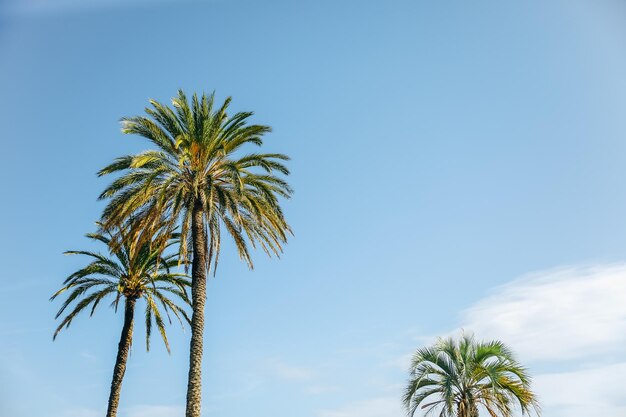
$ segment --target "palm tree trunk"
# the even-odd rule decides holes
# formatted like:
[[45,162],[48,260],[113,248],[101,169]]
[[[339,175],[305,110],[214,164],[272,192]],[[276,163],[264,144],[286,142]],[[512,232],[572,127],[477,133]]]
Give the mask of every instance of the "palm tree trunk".
[[115,417],[117,412],[123,377],[125,373],[127,360],[132,342],[134,317],[135,298],[126,298],[125,307],[124,323],[118,347],[118,351],[112,380],[107,412],[106,417]]
[[457,412],[457,417],[471,417],[467,415],[467,413],[464,402],[460,402],[458,405]]
[[205,232],[202,206],[198,201],[193,208],[192,219],[192,239],[193,249],[192,272],[192,305],[193,309],[191,327],[190,357],[188,380],[186,412],[186,417],[200,417],[201,407],[201,371],[203,347],[204,312],[206,296],[207,244],[207,237]]
[[457,407],[457,417],[479,417],[478,410],[475,405],[470,402],[465,396],[459,403]]

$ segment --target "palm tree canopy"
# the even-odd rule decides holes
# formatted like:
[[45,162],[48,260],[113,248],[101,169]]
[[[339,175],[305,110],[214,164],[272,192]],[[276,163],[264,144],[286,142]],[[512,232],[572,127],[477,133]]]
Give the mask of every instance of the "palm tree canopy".
[[410,372],[410,379],[404,395],[404,404],[409,415],[414,416],[418,408],[426,409],[426,415],[437,414],[441,417],[478,417],[480,410],[485,411],[492,417],[511,417],[515,409],[520,409],[523,415],[534,412],[539,416],[539,406],[535,395],[530,388],[531,379],[526,369],[516,361],[510,349],[499,341],[476,341],[472,335],[463,335],[458,341],[452,338],[440,339],[434,346],[418,349],[413,356]]
[[289,171],[283,163],[289,157],[275,153],[242,153],[242,147],[247,144],[261,146],[262,136],[271,130],[268,126],[248,124],[251,112],[239,112],[230,117],[227,113],[230,97],[218,108],[213,95],[199,97],[195,93],[190,103],[182,90],[177,95],[173,100],[173,109],[153,100],[145,111],[147,115],[122,119],[122,133],[140,135],[155,144],[157,149],[118,158],[111,164],[99,171],[99,175],[122,173],[100,195],[100,199],[110,199],[102,218],[106,228],[121,223],[131,216],[141,219],[144,228],[181,225],[180,259],[186,261],[191,250],[191,224],[194,210],[201,210],[206,231],[209,254],[205,268],[218,263],[222,227],[232,237],[242,259],[252,268],[249,246],[259,244],[269,256],[279,254],[290,230],[279,205],[279,198],[289,198],[292,192],[288,184],[276,174],[288,175]]
[[[90,317],[104,298],[113,297],[112,304],[116,312],[121,298],[141,299],[145,300],[146,346],[149,351],[152,325],[155,324],[169,353],[169,344],[166,335],[162,309],[170,323],[172,314],[183,325],[183,320],[189,322],[188,316],[178,300],[189,306],[190,302],[187,292],[190,282],[186,274],[174,272],[170,269],[179,263],[177,254],[163,256],[160,249],[177,243],[177,236],[163,232],[139,245],[133,246],[128,236],[130,232],[122,230],[120,234],[124,235],[123,244],[108,254],[90,251],[67,251],[68,255],[84,255],[91,259],[90,263],[67,277],[62,288],[51,297],[51,301],[65,293],[69,294],[54,318],[58,318],[68,310],[55,332],[53,338],[64,328],[69,327],[75,317],[81,312],[90,309]],[[112,236],[101,233],[92,233],[85,235],[90,239],[101,242],[109,248]],[[164,245],[154,243],[164,241]]]

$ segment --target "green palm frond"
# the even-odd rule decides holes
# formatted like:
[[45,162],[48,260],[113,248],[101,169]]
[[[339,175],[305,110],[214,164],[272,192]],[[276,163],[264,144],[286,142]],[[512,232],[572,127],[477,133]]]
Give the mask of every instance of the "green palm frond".
[[252,153],[240,154],[244,145],[259,146],[263,144],[263,135],[271,131],[268,126],[249,124],[252,112],[228,113],[230,97],[219,106],[215,101],[215,95],[194,95],[189,99],[181,89],[173,100],[171,108],[154,100],[145,111],[147,116],[122,118],[122,133],[142,136],[151,142],[157,149],[122,157],[99,171],[98,175],[121,174],[102,193],[100,198],[109,200],[102,217],[103,229],[115,227],[134,217],[144,230],[163,226],[170,229],[180,224],[179,260],[188,265],[191,245],[191,214],[195,208],[201,207],[208,234],[208,250],[207,269],[212,264],[214,273],[218,263],[223,231],[232,239],[242,260],[252,269],[253,265],[250,249],[259,246],[270,256],[280,254],[291,230],[280,207],[279,198],[290,198],[294,190],[279,176],[290,174],[284,163],[290,158],[280,153]]
[[456,417],[478,417],[481,410],[493,417],[511,417],[516,407],[524,415],[534,413],[539,416],[540,411],[537,399],[530,387],[531,379],[526,369],[516,361],[510,349],[500,341],[479,342],[470,334],[465,334],[458,340],[451,338],[441,339],[433,346],[418,349],[413,356],[410,371],[410,378],[403,397],[403,402],[408,415],[414,416],[418,409],[426,409],[426,415],[433,415]]
[[[139,237],[143,232],[134,231],[138,224],[129,221],[116,233],[92,233],[85,235],[91,239],[105,244],[110,253],[106,255],[91,251],[69,251],[65,254],[85,256],[93,260],[88,265],[71,274],[65,279],[63,287],[52,295],[51,301],[67,292],[67,296],[56,315],[58,319],[71,307],[71,311],[63,317],[53,336],[54,339],[62,329],[68,327],[77,315],[89,307],[92,316],[101,301],[109,296],[113,297],[111,305],[117,308],[120,298],[142,299],[146,302],[147,332],[146,346],[149,350],[149,339],[153,322],[157,327],[169,352],[169,346],[165,332],[165,324],[162,318],[161,309],[165,310],[166,314],[173,313],[183,326],[183,321],[189,322],[187,313],[182,306],[191,304],[187,291],[191,284],[188,275],[170,270],[179,264],[178,253],[163,255],[163,250],[178,243],[179,233],[171,233],[165,228],[160,228],[141,244],[135,245],[129,241],[131,236]],[[123,236],[125,240],[111,250],[113,235]]]

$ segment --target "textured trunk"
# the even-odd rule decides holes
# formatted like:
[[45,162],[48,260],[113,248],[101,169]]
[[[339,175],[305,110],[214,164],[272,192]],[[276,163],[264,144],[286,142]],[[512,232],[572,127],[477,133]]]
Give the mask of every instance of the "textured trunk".
[[478,410],[475,405],[470,402],[467,398],[463,398],[461,402],[457,405],[457,417],[479,417]]
[[192,272],[192,300],[193,310],[191,328],[190,357],[188,380],[186,411],[186,417],[200,417],[201,409],[201,371],[203,347],[204,312],[206,296],[206,287],[207,237],[205,231],[201,204],[195,204],[192,215],[192,239],[193,249]]
[[457,406],[457,417],[466,417],[464,411],[463,404],[461,403],[460,402]]
[[126,298],[125,307],[124,323],[118,347],[118,351],[112,381],[106,417],[115,417],[117,412],[122,383],[126,368],[126,365],[132,341],[133,331],[133,321],[135,304],[136,300],[132,298]]

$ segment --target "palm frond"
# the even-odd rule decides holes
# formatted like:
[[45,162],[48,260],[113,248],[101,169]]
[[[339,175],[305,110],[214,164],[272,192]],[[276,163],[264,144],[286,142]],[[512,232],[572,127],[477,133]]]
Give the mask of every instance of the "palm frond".
[[530,387],[530,377],[525,368],[516,361],[510,349],[500,341],[477,342],[471,334],[464,334],[457,340],[452,338],[440,339],[432,346],[421,348],[416,351],[411,361],[410,378],[403,397],[403,402],[408,414],[412,417],[420,407],[427,410],[426,415],[438,412],[440,416],[478,416],[479,407],[485,410],[493,417],[511,417],[516,406],[524,414],[541,414],[537,399]]
[[[66,293],[68,294],[55,317],[60,318],[69,308],[71,312],[65,315],[54,333],[54,339],[62,329],[68,327],[77,315],[91,306],[89,315],[93,315],[100,302],[109,296],[114,296],[111,304],[117,313],[117,307],[121,298],[132,299],[143,298],[146,302],[146,346],[148,350],[152,324],[154,320],[169,353],[169,345],[165,332],[165,324],[155,298],[167,314],[173,313],[180,323],[189,322],[189,317],[182,306],[190,306],[190,301],[187,291],[191,284],[189,278],[186,274],[172,270],[179,262],[178,253],[163,253],[168,248],[179,243],[180,234],[165,225],[150,229],[143,228],[141,222],[130,219],[114,233],[109,229],[104,229],[103,224],[97,224],[104,230],[97,233],[89,233],[87,237],[105,244],[110,253],[109,257],[97,252],[76,250],[65,253],[84,256],[94,260],[70,275],[64,282],[64,286],[52,295],[51,301]],[[177,300],[170,298],[166,294],[176,295]],[[117,238],[112,239],[104,233],[109,233]]]

